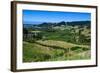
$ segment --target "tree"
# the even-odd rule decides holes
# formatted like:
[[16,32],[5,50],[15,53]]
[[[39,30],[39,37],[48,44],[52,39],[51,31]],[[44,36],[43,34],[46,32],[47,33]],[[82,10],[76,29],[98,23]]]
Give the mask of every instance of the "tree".
[[28,30],[25,28],[23,28],[23,34],[28,34]]
[[28,35],[28,30],[25,28],[23,28],[23,38],[26,39]]

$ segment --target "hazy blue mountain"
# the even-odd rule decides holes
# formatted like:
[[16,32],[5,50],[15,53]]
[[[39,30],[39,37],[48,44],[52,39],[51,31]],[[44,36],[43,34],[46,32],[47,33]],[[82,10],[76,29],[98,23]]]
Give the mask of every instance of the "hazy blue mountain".
[[67,25],[76,26],[74,25],[79,25],[86,26],[84,25],[89,26],[90,26],[91,22],[92,21],[75,21],[71,22],[67,22]]
[[77,21],[69,22],[61,21],[63,22],[56,23],[44,22],[35,22],[31,24],[24,24],[24,27],[26,28],[30,28],[34,27],[32,28],[43,27],[50,27],[53,26],[51,27],[57,26],[66,25],[73,26],[77,25],[78,26],[90,26],[91,22],[92,21]]
[[23,25],[24,24],[32,24],[37,25],[42,23],[44,22],[36,21],[31,22],[29,21],[24,21]]

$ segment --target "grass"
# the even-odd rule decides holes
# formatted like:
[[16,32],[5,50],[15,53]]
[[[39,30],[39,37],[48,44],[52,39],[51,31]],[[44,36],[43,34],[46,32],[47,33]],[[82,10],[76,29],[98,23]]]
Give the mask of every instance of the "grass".
[[[77,32],[76,34],[75,32],[70,29],[73,27],[57,27],[53,29],[57,29],[56,30],[51,32],[49,31],[40,30],[38,31],[39,30],[35,31],[31,31],[34,32],[38,32],[46,38],[43,39],[42,37],[41,39],[39,38],[38,40],[35,38],[28,40],[30,39],[25,39],[27,40],[23,41],[23,62],[35,62],[50,61],[57,61],[72,60],[77,60],[90,59],[91,57],[90,50],[91,52],[90,45],[90,41],[86,41],[86,38],[90,38],[90,29],[84,28],[84,29],[81,34],[82,34],[80,37],[81,37],[82,41],[79,40],[78,42],[74,41],[77,39],[74,37],[79,37],[79,35],[78,30],[79,30],[78,27],[74,27]],[[83,35],[85,36],[83,37],[82,35]],[[89,37],[85,37],[86,36],[87,36]],[[63,30],[61,29],[63,28]],[[28,42],[25,42],[26,41]]]
[[48,32],[44,31],[43,34],[46,38],[46,39],[51,40],[64,41],[69,42],[67,41],[73,42],[75,41],[72,41],[73,37],[69,37],[74,35],[71,33],[70,32],[67,28],[66,30],[57,30],[54,32]]
[[[59,30],[61,29],[57,29],[53,32],[42,31],[42,34],[47,38],[45,39],[50,40],[63,41],[68,42],[81,45],[82,44],[86,45],[89,44],[91,44],[85,40],[83,41],[85,42],[81,42],[79,39],[79,43],[78,41],[77,43],[75,37],[79,36],[79,35],[78,31],[77,33],[73,32],[70,28],[70,31],[69,29]],[[89,33],[90,31],[90,29],[85,29],[82,31],[82,35],[86,36],[91,34]],[[80,29],[75,29],[76,31]],[[82,37],[81,35],[81,39],[84,39]],[[83,37],[86,38],[88,37]],[[89,37],[90,39],[90,36]]]
[[87,45],[79,45],[66,42],[62,41],[58,41],[50,40],[44,40],[46,41],[42,40],[44,41],[40,40],[36,42],[38,42],[39,43],[50,46],[55,46],[63,48],[67,48],[65,49],[69,48],[76,47],[89,48],[91,48]]
[[23,61],[25,62],[29,62],[42,61],[45,59],[45,61],[47,57],[48,59],[50,56],[50,51],[49,53],[46,49],[45,51],[46,47],[44,47],[40,48],[42,47],[36,44],[24,42],[23,45],[23,56],[24,54]]
[[[69,60],[73,60],[86,59],[90,59],[90,54],[86,55],[87,54],[83,52],[89,51],[87,52],[91,51],[86,48],[85,49],[87,50],[81,50],[84,48],[80,47],[82,48],[78,47],[73,46],[72,48],[72,45],[74,44],[70,44],[69,46],[68,42],[67,45],[63,42],[59,41],[55,41],[50,40],[46,41],[42,42],[44,41],[37,41],[40,42],[43,44],[45,43],[47,45],[52,45],[50,46],[45,46],[37,43],[33,43],[25,42],[23,44],[23,62],[34,62],[49,61],[58,61]],[[65,48],[66,47],[67,50],[68,48],[71,47],[69,48],[73,50],[69,50],[71,51],[56,48],[56,47],[53,46],[55,45],[59,45],[59,47],[61,47]],[[52,43],[56,43],[57,44],[52,44]]]

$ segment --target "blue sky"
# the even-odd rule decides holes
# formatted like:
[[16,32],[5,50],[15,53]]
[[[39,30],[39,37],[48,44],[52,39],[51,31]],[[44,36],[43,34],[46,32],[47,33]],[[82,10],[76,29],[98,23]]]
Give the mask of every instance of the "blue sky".
[[63,21],[67,22],[74,21],[82,21],[91,20],[91,13],[84,13],[80,12],[82,13],[78,12],[67,12],[53,11],[46,11],[32,10],[23,10],[23,23],[26,24],[36,24],[44,22],[59,22]]

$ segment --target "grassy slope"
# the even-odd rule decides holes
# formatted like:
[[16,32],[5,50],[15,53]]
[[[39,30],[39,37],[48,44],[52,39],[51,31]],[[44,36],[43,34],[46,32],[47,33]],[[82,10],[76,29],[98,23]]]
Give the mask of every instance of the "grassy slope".
[[64,48],[69,48],[76,47],[89,48],[91,48],[87,45],[79,45],[66,42],[62,41],[58,41],[50,40],[46,40],[44,41],[40,40],[36,42],[46,45],[52,46],[56,46]]
[[[79,33],[78,32],[76,33],[70,30],[69,31],[70,27],[68,30],[66,26],[66,29],[62,30],[58,29],[57,30],[53,32],[49,32],[43,31],[43,35],[45,36],[47,40],[51,40],[62,41],[68,42],[76,44],[81,44],[79,45],[83,44],[86,45],[90,43],[85,41],[83,42],[79,42],[81,41],[77,42],[75,41],[75,37],[79,36]],[[90,35],[90,33],[89,35],[90,29],[85,29],[80,33],[85,36]],[[76,28],[75,31],[78,31],[78,28]]]
[[[83,52],[90,52],[90,50],[84,50],[86,51],[81,50],[82,48],[80,47],[84,47],[87,48],[86,44],[85,46],[83,45],[77,45],[65,42],[59,41],[47,40],[49,41],[45,40],[47,41],[36,41],[42,44],[35,43],[31,43],[25,42],[23,44],[23,56],[24,54],[23,61],[26,62],[31,62],[46,61],[52,61],[67,60],[72,60],[85,59],[89,59],[90,58],[90,54],[86,53]],[[65,49],[70,48],[74,49],[72,48],[75,47],[75,49],[76,50],[72,51],[69,52],[62,49],[55,49],[54,45],[55,46],[62,47],[63,48],[67,48]],[[40,44],[50,45],[49,46],[45,46]],[[78,47],[75,46],[82,46],[77,48]]]
[[[34,43],[30,43],[26,42],[23,43],[23,61],[26,62],[32,62],[47,61],[53,61],[68,60],[76,60],[81,59],[79,60],[84,59],[90,59],[90,46],[87,45],[86,44],[86,42],[81,43],[79,42],[75,42],[74,37],[77,37],[78,35],[79,34],[75,34],[70,31],[70,28],[68,29],[64,27],[65,30],[59,30],[63,28],[55,28],[58,29],[54,32],[45,32],[47,31],[40,32],[47,38],[45,38],[43,42],[43,40],[39,40]],[[86,28],[83,32],[82,30],[82,34],[85,35],[91,35],[88,32],[91,30],[89,29],[86,30]],[[74,30],[78,30],[77,28]],[[85,44],[85,45],[83,45],[80,44]],[[69,51],[70,48],[70,53]],[[77,45],[79,44],[81,45]]]

